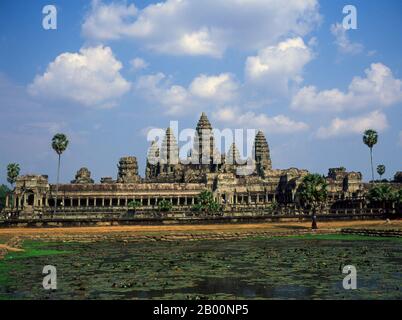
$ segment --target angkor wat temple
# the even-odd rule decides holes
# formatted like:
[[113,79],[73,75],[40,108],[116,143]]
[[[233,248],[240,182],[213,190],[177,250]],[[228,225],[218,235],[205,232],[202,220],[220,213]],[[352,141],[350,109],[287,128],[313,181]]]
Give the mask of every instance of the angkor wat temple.
[[[240,158],[238,148],[233,143],[225,156],[216,149],[211,123],[203,112],[198,122],[192,150],[185,161],[179,160],[179,148],[172,130],[168,128],[160,147],[155,141],[148,150],[145,178],[139,176],[136,156],[124,157],[119,160],[117,179],[110,177],[101,178],[100,183],[95,183],[88,168],[80,168],[71,184],[60,184],[58,188],[57,212],[84,214],[88,212],[110,213],[127,211],[130,201],[137,201],[140,205],[139,210],[153,211],[162,199],[170,201],[173,207],[172,211],[181,212],[188,211],[197,201],[198,195],[204,190],[210,190],[216,200],[224,207],[224,212],[251,212],[268,208],[274,203],[284,207],[297,207],[295,195],[298,186],[309,171],[295,168],[283,169],[272,169],[269,145],[262,131],[258,131],[255,137],[252,156],[246,161]],[[29,216],[51,212],[55,204],[56,184],[50,184],[46,175],[26,175],[18,177],[12,203],[7,201],[8,208],[12,207],[22,215]],[[364,189],[361,172],[348,172],[343,168],[331,168],[327,176],[329,197],[327,209],[332,210],[344,207],[355,208],[362,207],[362,196]]]

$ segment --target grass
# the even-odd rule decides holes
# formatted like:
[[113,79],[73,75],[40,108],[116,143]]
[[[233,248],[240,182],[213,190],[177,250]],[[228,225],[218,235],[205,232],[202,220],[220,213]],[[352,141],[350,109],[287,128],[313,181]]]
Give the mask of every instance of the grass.
[[[306,235],[302,235],[286,236],[287,239],[293,239],[316,240],[330,240],[353,241],[395,241],[402,242],[402,238],[396,237],[381,237],[369,236],[349,234],[318,234],[316,235],[312,234],[308,234]],[[275,237],[278,238],[280,237]]]
[[29,259],[38,257],[51,256],[63,254],[67,254],[72,253],[72,251],[52,249],[45,248],[54,245],[58,245],[58,243],[52,242],[26,241],[24,241],[22,247],[25,251],[17,252],[8,252],[4,258],[0,262],[0,286],[6,286],[10,281],[10,272],[23,272],[24,267],[23,264],[15,263],[15,260]]

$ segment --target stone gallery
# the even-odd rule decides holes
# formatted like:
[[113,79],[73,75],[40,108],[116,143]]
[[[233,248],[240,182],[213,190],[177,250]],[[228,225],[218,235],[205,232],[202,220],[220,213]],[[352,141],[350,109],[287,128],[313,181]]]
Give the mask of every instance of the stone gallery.
[[[187,212],[196,203],[201,192],[205,190],[211,191],[215,200],[222,206],[222,214],[235,212],[239,214],[272,208],[273,204],[277,206],[296,209],[297,203],[295,196],[297,188],[308,171],[296,168],[282,169],[272,169],[269,145],[262,131],[258,131],[254,139],[252,159],[242,160],[235,144],[231,145],[227,154],[220,154],[216,147],[212,127],[206,115],[203,112],[196,127],[193,146],[186,163],[180,162],[178,145],[172,130],[168,128],[160,147],[154,141],[149,148],[144,179],[139,175],[136,156],[122,157],[118,164],[117,178],[103,177],[98,184],[91,177],[91,172],[86,168],[79,169],[71,183],[58,185],[57,196],[57,212],[83,214],[91,212],[110,214],[127,211],[131,203],[136,202],[139,211],[154,211],[160,201],[165,200],[171,202],[172,212]],[[46,175],[25,175],[18,177],[14,194],[7,199],[8,208],[14,208],[22,216],[28,217],[54,211],[57,185],[49,183]],[[328,201],[325,209],[329,212],[339,208],[358,209],[363,206],[364,186],[360,172],[348,172],[343,167],[329,169],[326,179],[328,184]]]

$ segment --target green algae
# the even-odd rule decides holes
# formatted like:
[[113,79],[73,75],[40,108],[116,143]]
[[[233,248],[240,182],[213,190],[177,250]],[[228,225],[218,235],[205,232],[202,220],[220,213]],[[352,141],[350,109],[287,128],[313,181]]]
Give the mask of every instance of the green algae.
[[[29,248],[24,256],[9,258],[0,263],[0,298],[15,299],[241,299],[402,299],[402,251],[399,240],[395,238],[380,238],[376,241],[366,241],[374,238],[351,235],[314,235],[310,236],[241,239],[235,240],[172,241],[145,241],[141,242],[101,241],[90,243],[71,243],[55,242],[49,243],[38,241],[24,242],[24,248]],[[41,287],[42,280],[41,269],[46,263],[57,266],[58,290],[48,292]],[[346,291],[342,286],[342,267],[349,264],[355,265],[358,271],[358,289]]]

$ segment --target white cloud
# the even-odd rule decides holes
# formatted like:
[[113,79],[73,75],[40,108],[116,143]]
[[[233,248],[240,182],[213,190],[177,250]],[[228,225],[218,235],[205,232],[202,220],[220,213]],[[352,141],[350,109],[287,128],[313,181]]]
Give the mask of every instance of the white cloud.
[[47,67],[46,72],[42,75],[37,75],[33,81],[28,87],[28,91],[32,95],[48,99],[66,99],[80,104],[85,106],[98,107],[111,107],[116,105],[116,100],[124,94],[130,89],[130,83],[121,76],[120,72],[122,65],[114,56],[112,50],[108,47],[99,46],[80,49],[79,53],[64,53],[60,55],[52,62]]
[[31,122],[27,124],[24,124],[19,128],[21,132],[29,133],[33,133],[37,131],[41,132],[42,131],[47,132],[45,133],[55,134],[64,130],[67,126],[66,122],[62,121],[63,122]]
[[320,127],[317,132],[317,138],[324,139],[337,136],[352,134],[362,134],[365,130],[370,129],[374,129],[379,131],[383,131],[388,127],[388,123],[385,114],[379,111],[375,111],[362,116],[356,117],[352,117],[347,119],[335,118],[328,127]]
[[366,77],[362,78],[357,76],[352,79],[347,92],[343,92],[339,89],[335,89],[319,91],[315,86],[309,86],[301,88],[292,99],[291,106],[292,109],[310,112],[315,111],[322,111],[337,112],[345,110],[353,110],[357,109],[386,107],[402,101],[402,81],[394,77],[391,70],[386,66],[381,63],[375,63],[365,70]]
[[116,3],[104,4],[99,0],[92,0],[92,10],[86,17],[82,27],[82,31],[85,37],[101,40],[113,40],[121,38],[121,37],[130,35],[132,31],[127,26],[131,23],[133,23],[137,15],[138,11],[134,4],[127,5],[124,3]]
[[207,107],[213,105],[230,101],[236,97],[238,85],[233,76],[225,73],[215,76],[200,75],[193,80],[188,88],[178,85],[172,84],[169,78],[162,73],[157,73],[159,74],[140,76],[135,87],[137,92],[153,103],[157,103],[165,108],[167,113],[177,115],[191,112],[195,108]]
[[136,71],[139,70],[146,69],[149,65],[144,59],[137,57],[130,61],[130,63],[132,70]]
[[249,128],[262,129],[268,132],[279,133],[291,133],[303,131],[307,130],[309,128],[308,125],[303,122],[299,122],[292,120],[287,117],[283,115],[278,115],[273,117],[269,117],[265,114],[257,114],[251,111],[243,113],[240,109],[227,107],[225,108],[221,108],[217,111],[213,113],[213,117],[217,120],[231,125],[232,126],[245,127]]
[[213,76],[201,75],[194,79],[190,85],[189,89],[191,93],[195,96],[200,98],[211,99],[219,101],[229,101],[235,97],[239,88],[238,84],[234,78],[234,76],[228,73],[223,73],[217,76]]
[[339,51],[339,52],[347,54],[357,54],[363,51],[364,47],[361,43],[359,43],[351,42],[347,34],[348,30],[344,28],[342,24],[338,23],[331,25],[330,29],[332,34],[335,38],[335,44],[336,44]]
[[260,50],[256,56],[247,57],[245,71],[246,77],[249,81],[262,83],[271,87],[274,85],[282,89],[282,90],[287,89],[290,81],[298,82],[302,82],[302,74],[303,68],[313,57],[313,53],[305,44],[302,38],[298,37],[288,39],[274,46],[270,46]]
[[168,0],[155,4],[151,4],[140,10],[133,5],[120,2],[113,2],[109,4],[97,0],[92,2],[92,7],[82,26],[82,34],[89,39],[102,41],[119,39],[128,37],[140,41],[143,46],[159,52],[176,55],[206,55],[214,57],[221,57],[228,47],[247,50],[256,50],[262,47],[272,45],[282,38],[290,34],[298,36],[305,36],[320,20],[318,0],[288,0],[285,5],[281,0]]

